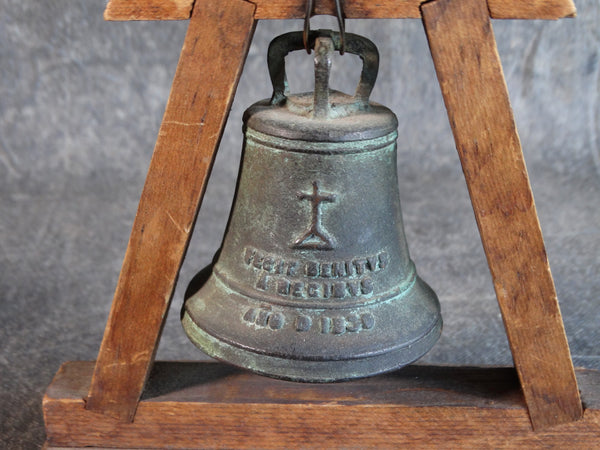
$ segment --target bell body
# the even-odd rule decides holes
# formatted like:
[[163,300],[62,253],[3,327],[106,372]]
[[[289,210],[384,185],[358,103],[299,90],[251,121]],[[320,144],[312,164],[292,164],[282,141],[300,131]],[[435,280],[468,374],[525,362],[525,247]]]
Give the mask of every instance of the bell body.
[[[401,215],[396,165],[396,118],[386,107],[372,104],[364,110],[325,121],[299,115],[295,108],[311,107],[312,93],[288,98],[287,107],[273,107],[267,100],[252,106],[245,114],[245,142],[236,197],[220,253],[200,289],[186,299],[183,314],[183,326],[190,339],[209,355],[265,375],[300,381],[325,382],[368,376],[404,366],[426,353],[439,337],[442,325],[437,296],[417,275],[406,244]],[[330,103],[341,110],[352,106],[353,97],[329,91]]]

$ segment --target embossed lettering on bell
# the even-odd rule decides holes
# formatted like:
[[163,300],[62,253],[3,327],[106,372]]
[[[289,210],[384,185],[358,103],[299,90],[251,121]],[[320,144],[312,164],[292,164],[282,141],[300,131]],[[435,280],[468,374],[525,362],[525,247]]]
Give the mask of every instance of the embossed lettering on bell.
[[221,249],[213,265],[202,272],[200,288],[186,298],[182,318],[184,328],[192,342],[212,357],[267,375],[299,381],[324,382],[368,376],[398,368],[417,360],[432,347],[440,335],[442,324],[438,299],[430,287],[418,277],[408,251],[401,216],[396,164],[397,118],[388,108],[368,101],[378,70],[378,54],[375,45],[364,37],[345,34],[345,52],[358,54],[364,62],[361,78],[354,96],[328,89],[332,53],[340,47],[339,34],[322,30],[310,33],[309,44],[315,48],[315,93],[289,95],[283,59],[288,52],[304,48],[301,33],[289,33],[274,39],[269,49],[269,69],[274,88],[273,97],[250,106],[244,116],[245,142],[236,196]]

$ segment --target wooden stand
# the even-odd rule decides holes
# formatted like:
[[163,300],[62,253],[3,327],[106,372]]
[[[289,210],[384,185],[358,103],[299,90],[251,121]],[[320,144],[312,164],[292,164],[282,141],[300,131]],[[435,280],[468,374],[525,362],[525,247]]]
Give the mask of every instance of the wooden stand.
[[73,446],[128,448],[314,448],[318,449],[341,448],[540,448],[561,447],[568,443],[570,448],[597,449],[600,435],[600,372],[577,370],[577,376],[587,408],[583,420],[554,427],[547,431],[533,432],[514,368],[483,368],[410,366],[400,371],[368,379],[324,385],[287,382],[258,376],[219,363],[156,363],[133,422],[127,423],[85,411],[84,402],[94,366],[94,362],[71,362],[63,365],[48,390],[44,404],[50,448]]
[[[271,447],[339,447],[396,446],[400,444],[503,446],[510,444],[576,444],[591,447],[600,443],[600,415],[597,395],[600,374],[588,371],[578,372],[587,410],[583,410],[522,152],[489,18],[555,19],[576,14],[571,0],[384,0],[380,2],[347,0],[344,4],[346,18],[422,18],[462,164],[506,328],[524,401],[512,370],[412,367],[391,375],[339,385],[295,385],[243,373],[215,364],[157,363],[158,378],[169,372],[163,385],[150,384],[140,402],[182,262],[257,20],[304,17],[305,0],[110,0],[104,16],[110,20],[191,19],[134,224],[97,363],[65,363],[48,390],[43,404],[49,447],[108,446],[124,448]],[[316,1],[315,14],[334,14],[333,0]],[[205,43],[217,41],[221,44],[218,51]],[[195,376],[182,376],[193,368]]]

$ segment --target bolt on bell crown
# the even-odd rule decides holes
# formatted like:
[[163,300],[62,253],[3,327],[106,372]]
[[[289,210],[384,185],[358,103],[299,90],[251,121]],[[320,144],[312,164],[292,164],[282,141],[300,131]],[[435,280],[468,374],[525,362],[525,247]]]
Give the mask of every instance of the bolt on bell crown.
[[303,48],[302,33],[289,33],[274,39],[269,48],[269,69],[274,88],[273,96],[250,107],[244,115],[245,142],[236,195],[224,241],[214,264],[201,272],[190,286],[182,313],[182,324],[192,342],[212,357],[270,376],[298,381],[325,382],[368,376],[402,367],[424,355],[439,338],[442,322],[436,294],[417,275],[406,244],[401,215],[396,166],[397,119],[389,109],[368,101],[378,70],[378,52],[371,40],[346,33],[346,52],[358,54],[364,62],[358,89],[353,96],[329,90],[328,83],[332,52],[339,47],[339,34],[321,30],[311,33],[309,41],[315,49],[315,93],[288,95],[284,61],[287,52]]

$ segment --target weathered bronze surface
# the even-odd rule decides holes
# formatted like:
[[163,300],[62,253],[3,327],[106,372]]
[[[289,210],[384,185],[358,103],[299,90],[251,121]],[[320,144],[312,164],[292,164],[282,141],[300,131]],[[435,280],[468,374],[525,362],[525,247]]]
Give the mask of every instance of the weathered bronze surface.
[[304,48],[301,33],[289,33],[274,39],[269,49],[269,69],[274,88],[273,98],[253,104],[245,113],[245,146],[236,196],[224,242],[213,266],[204,270],[190,286],[182,314],[183,327],[193,343],[211,356],[266,375],[300,381],[325,382],[368,376],[401,367],[424,355],[439,338],[442,322],[436,294],[418,277],[408,251],[403,228],[397,182],[396,157],[397,119],[389,109],[368,101],[378,71],[378,52],[371,40],[351,34],[345,34],[345,52],[359,54],[364,64],[356,94],[352,96],[330,90],[328,84],[332,53],[340,46],[339,34],[322,30],[309,33],[309,44],[315,48],[315,93],[288,95],[283,57],[290,51]]

